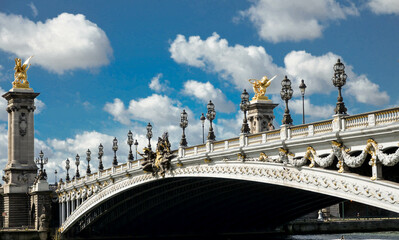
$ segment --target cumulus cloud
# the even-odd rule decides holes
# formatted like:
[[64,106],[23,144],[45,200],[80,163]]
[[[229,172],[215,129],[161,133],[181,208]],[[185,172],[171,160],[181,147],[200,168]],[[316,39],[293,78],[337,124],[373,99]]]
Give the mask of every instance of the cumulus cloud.
[[[358,102],[379,105],[385,104],[389,102],[389,97],[385,91],[379,90],[379,85],[371,81],[364,75],[358,75],[352,71],[353,67],[345,62],[340,56],[330,52],[320,56],[315,56],[305,51],[292,51],[285,56],[284,61],[285,66],[281,67],[276,65],[263,47],[250,46],[246,47],[239,45],[229,46],[226,39],[222,39],[215,33],[204,41],[198,36],[192,36],[187,40],[183,35],[178,35],[171,45],[170,50],[172,58],[178,63],[200,68],[216,73],[227,83],[231,84],[241,91],[244,88],[248,88],[248,78],[259,78],[264,75],[270,76],[277,75],[276,83],[273,82],[267,90],[267,94],[279,94],[281,86],[277,83],[286,75],[292,80],[293,89],[298,89],[301,79],[304,79],[308,87],[306,90],[308,95],[317,93],[328,94],[335,89],[331,81],[333,74],[333,67],[339,57],[345,63],[348,79],[346,87]],[[366,102],[366,98],[372,98],[376,100]],[[294,94],[298,95],[300,91],[294,91]]]
[[151,79],[151,81],[149,85],[150,89],[158,93],[163,92],[170,91],[171,89],[169,86],[170,82],[166,80],[163,82],[162,83],[160,79],[164,76],[163,75],[162,73],[159,73]]
[[298,1],[282,0],[278,1],[270,0],[258,0],[248,9],[241,12],[242,17],[247,17],[254,23],[258,30],[258,33],[262,39],[275,43],[285,41],[292,41],[309,40],[321,37],[323,30],[331,20],[341,20],[350,15],[358,15],[358,11],[354,5],[342,6],[335,0],[327,0],[323,1],[315,0],[306,0]]
[[[334,113],[335,106],[331,105],[327,105],[319,106],[311,104],[309,99],[305,99],[304,102],[305,111],[305,115],[310,117],[312,119],[324,119],[331,118]],[[289,109],[296,114],[302,115],[303,111],[302,104],[302,100],[300,99],[294,99],[289,102]]]
[[[172,59],[178,63],[182,63],[190,66],[202,68],[208,71],[218,73],[228,83],[232,83],[235,88],[241,90],[248,87],[248,78],[260,78],[264,75],[270,76],[275,75],[284,76],[284,70],[273,63],[272,57],[268,55],[263,47],[250,46],[246,47],[238,44],[234,46],[229,46],[227,39],[221,39],[217,33],[214,33],[204,41],[198,36],[191,36],[188,40],[182,35],[178,35],[171,45],[169,50],[171,54]],[[272,92],[277,93],[279,88],[278,84],[273,84],[269,87]]]
[[[333,67],[337,60],[337,59],[341,57],[330,52],[321,56],[314,56],[304,51],[293,51],[286,55],[284,60],[287,73],[293,77],[295,81],[295,85],[299,85],[300,79],[304,79],[307,86],[306,92],[310,94],[317,93],[322,93],[327,94],[332,91],[334,87],[331,80],[334,72]],[[387,104],[390,98],[386,91],[380,91],[378,84],[372,82],[364,75],[358,75],[352,71],[353,67],[346,63],[341,59],[346,66],[345,70],[347,75],[348,75],[347,84],[344,88],[345,91],[350,92],[353,97],[359,102],[374,105],[380,105]],[[373,102],[369,100],[373,98]]]
[[129,125],[130,123],[130,115],[127,111],[124,104],[119,98],[115,98],[113,103],[109,103],[107,102],[104,107],[104,110],[113,116],[115,121],[117,121],[125,125]]
[[367,4],[367,5],[371,10],[373,12],[376,14],[399,14],[399,1],[395,0],[370,0]]
[[226,97],[220,89],[214,87],[209,81],[205,83],[200,82],[193,80],[189,80],[184,83],[184,87],[183,92],[186,95],[194,97],[198,99],[202,102],[206,104],[211,100],[215,105],[218,111],[228,113],[235,111],[235,107],[233,102],[227,100]]
[[109,64],[110,58],[113,52],[105,32],[94,23],[86,19],[85,15],[79,14],[75,14],[63,13],[52,19],[49,19],[44,22],[34,22],[28,19],[18,15],[0,13],[0,49],[13,54],[19,57],[26,58],[31,55],[35,56],[31,63],[39,65],[45,69],[60,74],[68,70],[81,69],[90,69],[95,68]]

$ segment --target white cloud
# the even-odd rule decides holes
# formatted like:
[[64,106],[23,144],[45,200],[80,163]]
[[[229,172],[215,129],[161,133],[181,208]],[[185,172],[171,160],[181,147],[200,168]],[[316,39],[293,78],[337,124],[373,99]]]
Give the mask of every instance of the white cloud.
[[[380,91],[378,84],[372,82],[364,75],[358,75],[352,71],[353,66],[345,63],[340,56],[330,53],[320,56],[314,56],[304,51],[293,51],[286,55],[284,60],[287,72],[294,77],[295,85],[299,87],[300,80],[304,79],[307,86],[306,92],[309,94],[316,93],[321,93],[328,94],[336,88],[332,85],[333,67],[339,57],[346,66],[345,71],[348,76],[347,83],[343,88],[346,93],[350,93],[358,102],[374,105],[380,105],[387,104],[390,99],[386,91]],[[297,95],[300,93],[297,90]],[[295,89],[299,89],[296,86]],[[374,99],[371,102],[370,99]]]
[[192,96],[200,100],[206,104],[211,100],[215,105],[216,109],[221,112],[229,113],[235,111],[235,107],[233,102],[227,100],[226,97],[220,89],[216,88],[209,82],[203,83],[193,80],[189,80],[184,83],[183,93],[189,96]]
[[33,17],[37,17],[38,15],[38,11],[36,7],[33,2],[31,2],[27,5],[31,8]]
[[327,0],[323,1],[317,0],[306,0],[298,1],[282,0],[278,1],[270,0],[258,0],[248,9],[241,12],[242,16],[247,17],[254,23],[258,30],[258,33],[262,39],[275,43],[283,41],[298,41],[307,39],[309,40],[321,37],[323,29],[327,26],[327,23],[333,20],[339,20],[344,19],[349,15],[358,15],[358,11],[354,5],[346,6],[342,6],[334,0]]
[[347,82],[348,88],[346,92],[354,95],[357,101],[362,103],[379,106],[383,105],[388,103],[390,99],[389,95],[384,91],[380,91],[379,87],[380,86],[370,81],[365,75],[355,76],[353,80]]
[[94,23],[86,19],[85,15],[79,14],[75,14],[63,13],[52,19],[49,19],[44,22],[35,22],[17,15],[0,13],[0,49],[6,52],[12,53],[19,57],[26,58],[31,55],[35,56],[30,63],[37,64],[47,70],[61,74],[65,71],[77,69],[90,69],[95,68],[109,64],[109,59],[112,55],[112,49],[109,41],[104,31]]
[[[249,78],[259,78],[264,75],[270,76],[277,75],[277,79],[271,85],[267,90],[267,94],[279,94],[281,86],[279,83],[286,74],[291,79],[293,88],[297,90],[301,79],[304,79],[307,86],[306,92],[308,96],[315,93],[328,94],[335,89],[332,83],[331,79],[333,75],[333,67],[337,60],[340,56],[330,52],[320,56],[314,56],[304,51],[292,51],[284,57],[285,68],[277,66],[273,61],[271,56],[267,54],[264,48],[252,46],[246,47],[239,45],[233,47],[229,46],[226,39],[221,39],[215,32],[213,35],[205,40],[201,40],[199,36],[190,36],[188,42],[184,36],[180,35],[173,41],[170,48],[171,56],[177,63],[181,63],[200,68],[217,73],[226,83],[230,83],[240,90],[249,86],[248,81]],[[378,84],[372,82],[364,75],[357,75],[352,70],[352,66],[345,63],[348,77],[347,84],[344,88],[344,92],[348,89],[358,102],[376,105],[381,105],[389,102],[389,97],[385,91],[380,91]],[[372,101],[366,101],[365,93],[369,94],[366,97],[376,99]],[[294,90],[294,94],[299,95],[299,91]]]
[[371,10],[373,12],[376,14],[399,14],[399,1],[395,0],[370,0],[367,4],[368,6]]
[[[309,116],[312,119],[325,119],[330,118],[333,116],[335,112],[334,113],[335,106],[331,105],[329,105],[317,106],[310,103],[309,99],[304,99],[305,116]],[[289,109],[296,114],[301,115],[302,115],[303,111],[302,104],[302,99],[294,99],[289,101]]]
[[170,84],[169,81],[165,80],[163,84],[160,80],[162,78],[163,74],[161,73],[159,73],[151,79],[151,81],[149,85],[150,89],[151,89],[157,93],[170,91],[171,89],[168,85]]
[[107,102],[104,107],[104,110],[109,113],[114,117],[114,120],[126,125],[129,125],[130,123],[130,117],[128,112],[126,111],[124,103],[119,99],[117,98],[115,98],[113,103],[109,103]]
[[[263,75],[271,76],[276,74],[281,78],[284,74],[284,70],[273,63],[272,57],[268,55],[263,47],[250,46],[246,47],[237,44],[233,47],[228,45],[227,39],[221,39],[217,33],[214,33],[204,41],[198,36],[191,36],[188,40],[182,35],[178,35],[172,43],[170,47],[171,56],[177,63],[181,63],[196,67],[202,68],[208,71],[217,73],[228,83],[232,83],[235,88],[241,90],[248,87],[248,79],[253,78],[260,79]],[[272,84],[268,90],[275,93],[279,92],[279,84]]]

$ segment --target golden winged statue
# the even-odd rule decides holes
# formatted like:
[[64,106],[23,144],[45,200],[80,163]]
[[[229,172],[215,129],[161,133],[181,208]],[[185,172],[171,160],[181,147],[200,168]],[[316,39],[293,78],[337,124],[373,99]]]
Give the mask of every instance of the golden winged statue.
[[27,71],[30,67],[29,60],[34,56],[30,56],[22,65],[22,62],[20,58],[15,58],[15,64],[16,64],[14,68],[15,72],[14,77],[13,88],[25,88],[29,89],[29,83],[27,80]]
[[267,76],[264,76],[263,78],[259,80],[257,79],[249,79],[249,82],[253,85],[253,89],[255,93],[255,95],[253,98],[253,100],[269,100],[267,96],[265,96],[267,87],[269,87],[271,83],[276,77],[277,76],[275,76],[270,79],[267,78]]

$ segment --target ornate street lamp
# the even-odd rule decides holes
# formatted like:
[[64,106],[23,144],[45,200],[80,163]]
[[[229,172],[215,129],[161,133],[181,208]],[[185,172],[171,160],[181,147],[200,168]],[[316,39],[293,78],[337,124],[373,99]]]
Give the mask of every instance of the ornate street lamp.
[[86,153],[87,166],[87,170],[86,172],[87,174],[91,174],[90,164],[91,156],[91,151],[88,149]]
[[57,172],[58,174],[57,170],[54,171],[55,177],[55,183],[57,183]]
[[67,171],[66,177],[66,181],[70,181],[69,173],[70,165],[70,160],[68,159],[66,159],[66,163],[65,167]]
[[48,158],[46,158],[48,157],[44,158],[44,152],[43,154],[42,149],[39,154],[39,158],[36,158],[36,164],[39,165],[40,165],[40,172],[43,172],[44,165],[48,163]]
[[250,132],[250,129],[247,122],[246,112],[248,111],[249,105],[249,95],[246,91],[246,89],[245,88],[241,95],[241,99],[240,108],[244,113],[244,117],[242,126],[241,130],[241,134],[242,133],[246,134]]
[[135,150],[136,160],[138,160],[137,157],[137,153],[138,143],[137,138],[134,143],[135,147]]
[[80,160],[80,156],[77,154],[75,158],[76,159],[75,163],[77,168],[76,169],[75,179],[80,177],[79,168],[80,161],[78,160]]
[[208,105],[207,103],[207,107],[208,113],[207,111],[206,118],[210,121],[210,125],[207,139],[213,141],[216,139],[215,135],[213,131],[212,122],[215,118],[216,115],[214,103],[213,105],[212,101],[209,101]]
[[200,118],[202,125],[202,130],[203,144],[204,142],[204,124],[206,119],[204,115],[204,114],[203,112]]
[[132,151],[131,147],[133,143],[133,135],[131,131],[129,129],[128,135],[127,133],[128,138],[127,143],[129,146],[130,151],[129,149],[128,161],[133,161],[134,159],[132,152]]
[[44,156],[44,154],[41,149],[41,152],[39,154],[39,158],[36,158],[36,164],[39,165],[40,165],[40,170],[43,172],[44,165],[48,163],[48,158],[43,158]]
[[150,141],[152,137],[152,126],[149,122],[148,125],[146,127],[147,132],[146,136],[148,140],[148,147],[151,151],[151,145]]
[[113,141],[113,146],[112,148],[114,152],[113,165],[113,166],[117,166],[118,164],[117,159],[116,152],[118,149],[118,141],[116,137],[115,137]]
[[305,115],[304,100],[305,90],[307,86],[306,85],[304,82],[303,78],[301,81],[301,84],[299,86],[301,93],[302,97],[302,101],[303,115],[302,124],[305,124]]
[[286,105],[286,106],[283,118],[282,123],[288,125],[292,124],[293,121],[290,115],[288,105],[288,100],[292,99],[293,91],[291,87],[291,81],[285,76],[281,83],[282,85],[282,89],[280,93],[281,95],[282,100],[284,100]]
[[99,150],[98,154],[99,164],[99,170],[102,171],[104,169],[102,161],[102,157],[104,153],[103,150],[103,144],[102,146],[101,142],[98,148]]
[[334,75],[332,79],[334,87],[338,87],[338,93],[337,104],[335,110],[335,114],[346,114],[347,110],[344,104],[343,99],[341,93],[341,89],[346,83],[347,76],[345,73],[345,67],[343,63],[342,64],[339,58],[333,68],[334,70]]
[[183,112],[181,114],[181,119],[180,126],[183,130],[182,137],[180,142],[180,146],[185,147],[187,147],[187,142],[185,134],[185,129],[188,125],[188,115],[184,109],[183,108]]

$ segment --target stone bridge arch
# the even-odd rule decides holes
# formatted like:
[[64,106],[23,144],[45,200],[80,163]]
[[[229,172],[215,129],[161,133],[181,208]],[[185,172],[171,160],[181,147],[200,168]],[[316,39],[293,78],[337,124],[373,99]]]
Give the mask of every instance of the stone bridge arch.
[[[178,191],[186,191],[188,196],[181,198],[188,199],[198,191],[202,185],[207,186],[203,191],[211,193],[215,188],[222,192],[229,189],[222,186],[230,186],[233,198],[244,199],[238,192],[249,194],[264,201],[273,201],[273,198],[278,199],[272,204],[277,204],[279,198],[282,206],[276,208],[283,212],[276,223],[282,223],[300,216],[308,212],[348,199],[399,213],[399,184],[382,180],[370,182],[370,178],[351,173],[339,173],[335,171],[318,168],[300,167],[289,166],[284,164],[254,161],[250,162],[235,161],[229,162],[207,162],[203,161],[176,167],[163,179],[156,178],[149,174],[145,174],[138,170],[134,173],[124,173],[126,177],[116,180],[112,176],[103,185],[97,184],[97,190],[92,190],[90,196],[75,209],[62,225],[61,232],[65,234],[72,231],[74,235],[87,229],[101,217],[106,208],[98,209],[101,205],[125,192],[130,191],[141,186],[141,193],[144,189],[159,187],[159,191],[154,190],[151,194],[160,194],[161,199],[174,198],[173,204],[178,208],[179,196]],[[240,204],[232,204],[238,210],[245,204],[262,204],[256,201],[247,203],[248,199]],[[158,208],[150,205],[148,212],[160,210]],[[264,211],[273,211],[273,207],[269,209],[263,206]],[[165,214],[173,213],[173,207],[169,212],[165,210]],[[280,199],[283,192],[286,197]],[[208,204],[212,200],[208,195]],[[62,197],[61,202],[65,200],[66,196]],[[159,202],[154,205],[161,206]],[[135,203],[133,198],[130,203]],[[246,188],[252,188],[252,192]],[[229,214],[228,210],[223,214]],[[230,201],[230,198],[223,201]],[[207,204],[206,200],[203,204]],[[285,207],[287,211],[283,211]],[[190,211],[194,209],[186,209]]]

